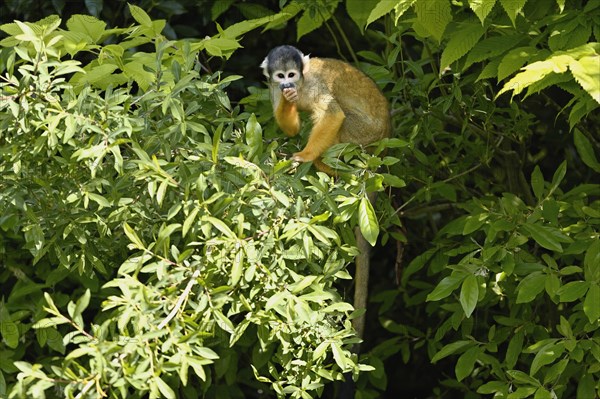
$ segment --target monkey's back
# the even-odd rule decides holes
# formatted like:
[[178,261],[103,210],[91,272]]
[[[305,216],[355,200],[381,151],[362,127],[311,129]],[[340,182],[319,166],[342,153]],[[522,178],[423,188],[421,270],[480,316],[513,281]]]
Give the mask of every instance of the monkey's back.
[[[307,98],[308,104],[302,101],[298,104],[300,109],[315,113],[336,111],[333,109],[327,109],[329,101],[334,98],[346,117],[340,130],[340,142],[348,142],[365,145],[389,136],[391,128],[388,102],[374,82],[362,72],[349,64],[340,60],[323,58],[311,58],[309,70],[305,75],[302,91],[309,95],[300,95],[300,99]],[[325,102],[325,109],[313,109],[315,102],[320,103]]]

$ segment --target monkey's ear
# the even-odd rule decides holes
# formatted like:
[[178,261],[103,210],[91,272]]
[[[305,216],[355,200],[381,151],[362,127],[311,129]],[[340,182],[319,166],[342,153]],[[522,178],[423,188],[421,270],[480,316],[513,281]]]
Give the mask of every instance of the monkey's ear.
[[303,71],[303,75],[309,72],[310,59],[309,55],[302,55]]
[[268,78],[270,77],[267,69],[268,61],[267,56],[260,65],[260,69],[261,67],[263,70],[263,74]]

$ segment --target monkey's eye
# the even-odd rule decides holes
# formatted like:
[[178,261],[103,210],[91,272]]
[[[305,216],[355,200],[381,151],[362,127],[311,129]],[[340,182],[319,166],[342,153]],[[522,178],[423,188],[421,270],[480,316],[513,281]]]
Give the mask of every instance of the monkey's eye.
[[277,76],[277,78],[281,79],[285,78],[285,75],[283,73],[279,73],[275,76]]
[[288,78],[293,78],[296,74],[294,72],[290,72],[288,75]]

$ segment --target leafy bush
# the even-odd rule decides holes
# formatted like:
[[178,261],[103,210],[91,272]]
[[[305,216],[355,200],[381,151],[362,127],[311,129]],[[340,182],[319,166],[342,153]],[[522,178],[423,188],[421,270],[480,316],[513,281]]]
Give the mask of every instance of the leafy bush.
[[[2,129],[2,187],[0,198],[3,256],[7,265],[2,280],[13,285],[1,308],[4,341],[1,393],[10,397],[43,397],[48,389],[56,396],[165,397],[259,397],[261,390],[272,389],[278,396],[309,397],[323,390],[324,382],[344,379],[341,373],[373,369],[359,363],[349,349],[357,340],[350,323],[353,308],[337,291],[338,280],[351,278],[346,268],[356,254],[353,230],[358,225],[372,242],[378,237],[379,223],[366,194],[383,189],[383,180],[399,180],[373,172],[382,161],[375,155],[358,154],[352,161],[361,172],[336,182],[324,174],[308,174],[308,164],[296,171],[290,161],[280,159],[281,142],[266,143],[256,117],[232,108],[223,89],[239,76],[201,75],[196,53],[201,50],[224,57],[237,47],[236,37],[273,19],[248,22],[201,41],[167,41],[160,33],[165,23],[151,20],[140,8],[129,7],[138,24],[126,29],[106,29],[103,22],[88,16],[74,15],[62,30],[57,16],[33,23],[16,22],[1,27],[12,36],[2,40],[5,77],[0,122]],[[103,39],[115,34],[121,39],[102,46]],[[352,149],[346,149],[342,158],[351,157]],[[87,64],[66,55],[89,59]],[[397,162],[388,156],[386,164]]]

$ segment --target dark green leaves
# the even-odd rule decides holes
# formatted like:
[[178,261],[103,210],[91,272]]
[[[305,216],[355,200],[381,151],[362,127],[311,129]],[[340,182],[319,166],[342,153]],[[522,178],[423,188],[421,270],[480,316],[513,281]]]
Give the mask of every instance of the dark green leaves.
[[463,282],[461,287],[460,296],[459,300],[467,318],[470,317],[477,303],[479,294],[479,290],[477,278],[475,275],[469,275]]

